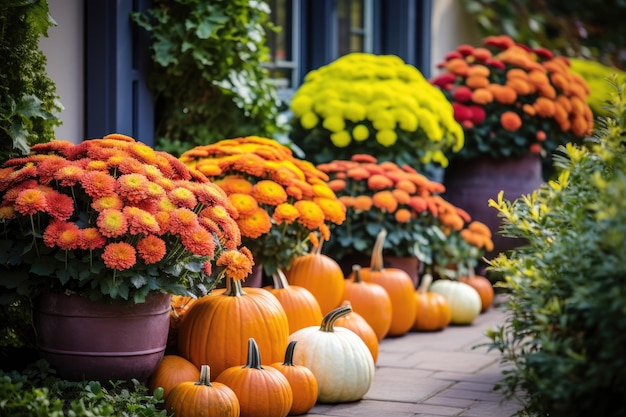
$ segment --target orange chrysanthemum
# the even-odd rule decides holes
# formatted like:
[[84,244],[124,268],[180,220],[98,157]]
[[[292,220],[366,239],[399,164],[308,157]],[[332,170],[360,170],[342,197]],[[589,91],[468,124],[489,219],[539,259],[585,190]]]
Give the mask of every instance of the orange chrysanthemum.
[[92,250],[97,249],[103,247],[106,243],[106,238],[100,233],[98,229],[94,227],[91,227],[80,230],[79,241],[79,248],[87,250]]
[[500,120],[502,127],[506,130],[511,131],[515,131],[519,129],[522,125],[522,121],[520,117],[517,113],[510,111],[501,114]]
[[128,220],[122,211],[114,209],[107,209],[100,213],[97,219],[97,225],[101,234],[107,237],[114,238],[121,236],[127,232],[128,228]]
[[247,248],[245,248],[240,251],[226,251],[222,253],[216,261],[216,265],[224,267],[224,272],[226,276],[235,280],[244,280],[252,271],[252,267],[253,263],[248,251],[246,255]]
[[34,188],[36,189],[27,189],[20,192],[16,198],[14,207],[17,212],[24,215],[32,215],[36,213],[45,211],[47,208],[46,196],[41,190]]
[[374,205],[372,197],[365,195],[361,195],[356,197],[355,197],[352,202],[352,206],[355,210],[366,211],[370,210],[373,205]]
[[234,206],[238,213],[238,215],[247,215],[252,213],[258,209],[258,204],[256,199],[250,195],[246,194],[237,193],[233,193],[228,196],[231,203]]
[[391,191],[386,190],[377,192],[372,196],[373,205],[378,208],[387,212],[391,213],[395,212],[398,206],[398,202],[394,197]]
[[120,271],[132,268],[136,263],[136,251],[133,246],[125,242],[115,242],[106,246],[102,255],[102,259],[107,268],[108,268]]
[[68,220],[74,213],[75,208],[73,199],[69,196],[53,190],[46,193],[45,196],[47,209],[46,210],[53,218],[64,221]]
[[195,255],[213,257],[216,246],[216,243],[212,235],[204,228],[199,225],[196,227],[189,230],[182,234],[182,242],[185,248]]
[[272,205],[274,206],[283,203],[287,201],[287,194],[284,188],[277,183],[271,180],[261,180],[254,185],[251,194],[259,203]]
[[259,207],[258,209],[249,215],[238,217],[237,222],[242,236],[254,239],[259,237],[268,232],[272,226],[270,217],[266,211]]
[[172,203],[179,207],[187,208],[193,210],[196,206],[198,202],[195,194],[191,191],[183,187],[178,187],[167,193],[168,197]]
[[318,204],[312,201],[300,200],[295,203],[294,205],[300,214],[297,221],[308,229],[313,230],[317,228],[324,223],[325,218],[324,213]]
[[300,214],[296,207],[289,203],[284,203],[277,205],[272,216],[272,220],[278,224],[286,223],[289,224],[293,222],[297,219]]
[[325,219],[331,222],[336,224],[340,224],[344,221],[346,217],[345,208],[341,202],[336,199],[332,198],[323,198],[315,198],[314,201],[321,209],[324,214]]
[[146,189],[149,181],[143,174],[123,174],[117,180],[119,187],[118,192],[121,198],[133,202],[141,201],[147,197]]
[[395,216],[394,217],[397,222],[402,223],[407,223],[411,220],[412,216],[410,211],[404,208],[400,208],[395,212]]

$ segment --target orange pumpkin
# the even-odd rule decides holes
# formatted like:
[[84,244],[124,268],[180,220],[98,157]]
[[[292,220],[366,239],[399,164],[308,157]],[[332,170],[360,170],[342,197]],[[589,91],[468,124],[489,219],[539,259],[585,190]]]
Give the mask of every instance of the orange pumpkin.
[[480,297],[481,301],[481,312],[486,312],[493,303],[494,295],[494,291],[493,286],[489,280],[485,276],[475,275],[473,267],[470,267],[468,275],[459,277],[459,281],[467,283],[477,291]]
[[319,390],[317,380],[315,376],[310,369],[302,365],[294,365],[293,360],[293,355],[297,341],[292,340],[288,345],[283,362],[276,362],[270,365],[281,372],[287,379],[292,389],[293,397],[293,403],[288,415],[300,415],[306,413],[316,404]]
[[210,369],[208,365],[202,365],[199,375],[199,380],[183,382],[175,386],[165,400],[165,408],[174,413],[176,417],[216,416],[229,417],[236,417],[240,416],[240,408],[238,399],[234,391],[224,384],[218,382],[210,383]]
[[415,292],[415,296],[417,303],[417,312],[415,321],[412,327],[412,331],[431,331],[442,330],[450,324],[452,316],[452,312],[447,300],[443,295],[427,291],[433,279],[431,274],[425,274],[422,278],[419,288]]
[[163,388],[163,395],[165,399],[170,391],[177,385],[182,382],[193,381],[197,381],[200,377],[200,370],[192,363],[180,356],[176,355],[164,355],[153,373],[150,377],[148,383],[148,387],[151,393],[159,387]]
[[186,316],[181,325],[179,332],[179,354],[196,365],[209,364],[216,375],[227,368],[245,363],[247,355],[247,342],[250,337],[255,338],[269,363],[281,360],[288,344],[289,326],[285,310],[275,296],[265,289],[248,287],[244,291],[240,282],[227,277],[225,289],[200,298]]
[[328,256],[321,253],[323,239],[319,245],[312,250],[311,253],[297,257],[285,272],[289,284],[303,287],[309,290],[317,300],[321,309],[323,315],[339,306],[343,295],[344,287],[344,277],[342,269],[336,261]]
[[353,311],[361,315],[373,329],[376,334],[379,341],[383,339],[387,334],[391,325],[392,315],[392,304],[389,295],[385,289],[378,284],[370,282],[366,282],[361,279],[361,266],[355,264],[350,278],[345,280],[345,285],[343,299],[350,301]]
[[[353,310],[351,312],[336,319],[335,324],[336,327],[344,327],[354,332],[364,341],[371,353],[375,364],[377,361],[379,346],[378,337],[372,328],[362,316]],[[342,304],[342,306],[351,306],[351,301],[345,300]]]
[[386,232],[383,228],[377,237],[373,250],[371,258],[371,264],[369,268],[361,268],[361,276],[364,282],[373,282],[382,286],[387,292],[391,300],[392,306],[392,318],[390,327],[388,332],[388,336],[401,336],[407,333],[411,328],[415,320],[417,304],[414,296],[415,288],[413,282],[409,275],[403,270],[396,268],[383,268],[383,247],[386,236]]
[[217,376],[216,380],[230,387],[236,393],[241,409],[241,417],[284,417],[288,415],[293,403],[293,392],[288,380],[281,372],[270,366],[262,367],[259,350],[254,338],[250,338],[248,342],[248,356],[244,366],[239,365],[227,368]]
[[315,297],[306,288],[294,285],[289,285],[282,270],[279,269],[273,276],[273,286],[268,286],[264,287],[277,298],[285,310],[289,324],[289,334],[302,328],[319,324],[323,317],[319,304]]

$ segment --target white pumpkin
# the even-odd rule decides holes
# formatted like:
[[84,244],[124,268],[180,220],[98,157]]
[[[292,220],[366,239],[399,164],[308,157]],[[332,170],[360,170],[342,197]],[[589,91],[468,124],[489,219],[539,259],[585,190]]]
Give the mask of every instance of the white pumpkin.
[[329,312],[324,317],[320,326],[309,326],[296,331],[289,336],[289,341],[296,340],[299,347],[294,353],[293,364],[302,365],[310,369],[317,379],[318,385],[318,401],[324,403],[333,403],[350,402],[360,400],[368,392],[374,376],[375,366],[372,356],[367,346],[357,334],[346,328],[341,327],[333,328],[336,319],[352,311],[350,305],[344,305]]
[[440,279],[433,282],[429,289],[431,292],[438,293],[444,296],[448,302],[452,313],[451,324],[471,324],[474,320],[481,313],[482,303],[479,293],[471,286],[463,282],[444,279]]

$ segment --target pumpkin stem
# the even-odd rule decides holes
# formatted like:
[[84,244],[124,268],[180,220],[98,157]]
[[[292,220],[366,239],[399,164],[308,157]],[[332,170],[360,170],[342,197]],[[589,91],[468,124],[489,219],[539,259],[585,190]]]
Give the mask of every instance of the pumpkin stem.
[[475,270],[473,265],[471,264],[473,263],[468,263],[468,276],[471,280],[472,279],[475,277]]
[[293,340],[294,341],[290,341],[287,347],[284,359],[283,366],[294,366],[293,362],[293,358],[295,347],[297,341]]
[[387,233],[385,229],[381,229],[381,230],[377,236],[372,252],[371,259],[370,269],[373,271],[382,271],[384,266],[383,259],[383,249],[386,236]]
[[258,346],[254,338],[248,338],[248,350],[247,363],[243,368],[265,369],[261,365],[260,352],[259,354]]
[[195,382],[194,386],[195,385],[212,386],[211,382],[210,381],[210,369],[209,365],[201,365],[200,373],[200,377],[199,381]]
[[433,278],[431,274],[428,273],[423,275],[421,282],[418,288],[418,291],[422,294],[426,294],[433,280]]
[[234,279],[230,277],[226,277],[226,290],[223,294],[223,295],[230,296],[240,296],[248,294],[243,290],[242,285],[240,280],[234,280]]
[[356,264],[352,266],[352,268],[354,281],[352,282],[357,283],[362,283],[361,272],[361,266]]
[[284,273],[281,269],[277,269],[277,271],[276,272],[272,274],[273,282],[273,289],[284,289],[289,288],[289,284]]
[[353,311],[351,305],[343,305],[332,310],[325,315],[323,319],[320,327],[320,331],[329,332],[333,333],[334,329],[333,327],[335,321],[339,318],[344,316]]
[[318,245],[313,247],[311,251],[311,254],[317,255],[321,255],[323,243],[325,241],[323,237],[320,237]]

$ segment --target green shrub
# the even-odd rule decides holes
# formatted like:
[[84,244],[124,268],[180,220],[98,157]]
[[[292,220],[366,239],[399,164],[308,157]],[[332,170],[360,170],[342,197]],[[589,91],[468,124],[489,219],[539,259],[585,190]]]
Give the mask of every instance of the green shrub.
[[528,244],[496,258],[490,268],[505,277],[503,285],[511,296],[505,308],[509,315],[506,321],[499,329],[489,332],[490,347],[502,352],[502,363],[512,366],[497,387],[509,397],[521,392],[525,412],[534,415],[557,417],[562,416],[626,416],[626,354],[626,198],[626,91],[623,84],[618,85],[614,78],[611,83],[616,93],[611,96],[611,117],[601,118],[594,140],[582,148],[567,144],[555,157],[555,164],[562,170],[559,176],[531,194],[511,202],[499,196],[497,201],[490,202],[504,219],[503,233],[527,239]]
[[221,139],[252,135],[272,137],[279,131],[279,102],[277,92],[262,64],[269,56],[265,33],[272,28],[269,18],[270,9],[264,1],[232,0],[154,0],[151,7],[145,14],[135,13],[132,18],[151,35],[152,65],[149,76],[149,86],[155,95],[156,148],[178,155],[191,147],[213,143]]
[[128,384],[121,381],[115,382],[106,387],[96,381],[76,382],[66,381],[55,377],[45,361],[38,361],[21,372],[16,371],[6,372],[0,370],[0,416],[23,417],[95,417],[100,416],[123,417],[137,417],[168,416],[163,407],[162,388],[156,389],[154,395],[150,395],[147,388],[134,379]]
[[52,113],[59,112],[62,108],[57,96],[55,83],[46,75],[46,58],[39,49],[39,36],[47,36],[47,29],[54,24],[48,13],[48,6],[46,0],[3,0],[0,4],[0,162],[10,158],[28,154],[30,146],[36,143],[48,142],[54,138],[54,127],[60,125],[60,120]]

